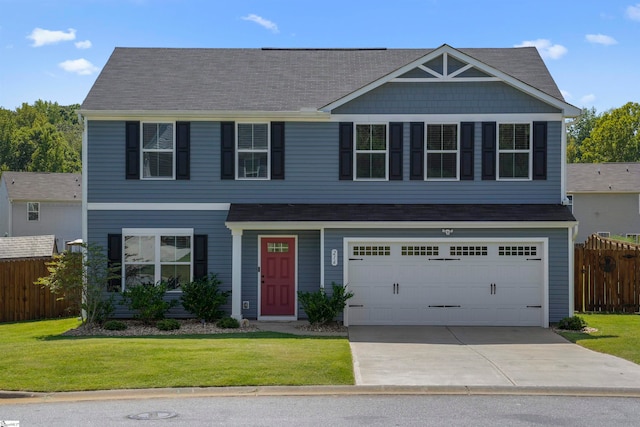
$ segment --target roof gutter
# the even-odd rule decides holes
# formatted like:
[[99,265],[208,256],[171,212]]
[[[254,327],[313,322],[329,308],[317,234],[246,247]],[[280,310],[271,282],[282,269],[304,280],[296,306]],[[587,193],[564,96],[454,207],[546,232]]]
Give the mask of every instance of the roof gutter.
[[117,120],[126,120],[131,119],[131,117],[144,118],[180,120],[206,121],[217,120],[237,120],[238,118],[257,119],[267,119],[271,120],[282,119],[286,119],[292,121],[300,120],[309,121],[328,121],[331,113],[320,111],[314,108],[304,108],[298,111],[274,111],[212,110],[99,110],[83,109],[79,110],[79,114],[89,119],[96,120],[104,119]]

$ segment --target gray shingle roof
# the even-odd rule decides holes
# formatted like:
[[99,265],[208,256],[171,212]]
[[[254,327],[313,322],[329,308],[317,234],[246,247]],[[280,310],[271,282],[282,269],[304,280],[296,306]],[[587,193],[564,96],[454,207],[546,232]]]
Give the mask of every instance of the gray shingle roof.
[[38,236],[4,237],[0,237],[0,259],[16,259],[31,258],[50,257],[57,252],[57,249],[54,235],[42,235]]
[[14,201],[18,200],[23,201],[36,201],[81,202],[82,198],[81,175],[82,174],[37,172],[15,172],[7,171],[2,173],[2,178],[5,182],[10,200]]
[[[435,49],[238,49],[116,48],[81,106],[83,110],[196,111],[297,111],[310,108],[316,110],[345,96],[432,52]],[[564,101],[561,94],[536,49],[531,48],[487,48],[457,49],[461,52],[555,98]]]
[[298,221],[329,222],[333,221],[368,222],[393,221],[401,222],[438,221],[457,222],[502,221],[507,222],[518,221],[550,221],[571,222],[576,220],[566,206],[541,204],[237,204],[230,205],[227,222],[279,222]]
[[578,192],[607,192],[611,193],[620,192],[629,192],[640,193],[640,163],[573,163],[567,165],[567,192],[571,193]]

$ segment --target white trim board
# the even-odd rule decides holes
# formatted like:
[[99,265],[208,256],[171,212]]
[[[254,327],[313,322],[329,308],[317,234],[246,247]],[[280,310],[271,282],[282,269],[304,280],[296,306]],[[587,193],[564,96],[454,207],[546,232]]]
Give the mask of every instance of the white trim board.
[[131,211],[135,210],[148,211],[173,211],[177,210],[192,211],[228,211],[230,207],[230,203],[135,203],[99,203],[94,202],[90,203],[87,203],[87,210],[118,211]]

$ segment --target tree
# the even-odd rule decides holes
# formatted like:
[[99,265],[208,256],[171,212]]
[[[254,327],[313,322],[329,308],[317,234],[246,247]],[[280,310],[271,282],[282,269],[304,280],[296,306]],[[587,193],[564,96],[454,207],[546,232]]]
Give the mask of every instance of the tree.
[[621,107],[604,113],[596,122],[588,138],[583,141],[581,148],[581,161],[596,163],[603,162],[635,162],[640,161],[640,104],[629,102]]
[[573,120],[567,127],[567,161],[570,163],[580,162],[582,155],[582,144],[590,135],[599,117],[594,106],[590,109],[583,109],[581,115]]
[[120,277],[115,273],[120,269],[118,265],[109,265],[104,250],[100,246],[83,244],[83,253],[65,251],[60,254],[55,255],[53,261],[46,264],[49,272],[49,276],[39,278],[34,284],[46,287],[52,292],[68,302],[78,311],[82,310],[82,318],[83,324],[93,325],[102,323],[112,314],[114,309],[113,298],[105,299],[104,297],[109,281]]

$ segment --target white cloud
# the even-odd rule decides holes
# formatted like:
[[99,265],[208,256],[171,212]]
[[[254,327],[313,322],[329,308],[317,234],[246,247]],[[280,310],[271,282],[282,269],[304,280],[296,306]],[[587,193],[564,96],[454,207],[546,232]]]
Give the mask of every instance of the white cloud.
[[592,105],[595,100],[596,100],[596,96],[593,94],[589,94],[582,97],[581,97],[580,101],[582,106],[588,105]]
[[88,49],[92,47],[92,44],[90,40],[84,40],[86,41],[81,41],[75,42],[75,44],[76,48],[81,49]]
[[557,44],[552,44],[550,40],[546,39],[539,39],[531,41],[523,41],[520,45],[515,45],[515,47],[529,47],[531,46],[536,47],[542,57],[552,59],[558,59],[565,55],[569,51],[564,46]]
[[260,16],[254,14],[249,14],[241,19],[254,22],[263,27],[273,32],[274,33],[278,33],[279,31],[277,24]]
[[639,3],[634,6],[628,6],[626,10],[626,15],[629,19],[637,21],[640,21],[640,3]]
[[607,35],[599,34],[587,34],[585,37],[586,40],[591,43],[604,45],[606,46],[613,45],[619,43],[612,37]]
[[76,73],[80,75],[89,75],[94,73],[100,70],[90,62],[83,58],[80,59],[69,60],[59,63],[59,67],[68,72]]
[[33,40],[32,47],[39,47],[44,45],[53,44],[63,41],[70,41],[75,39],[76,35],[76,29],[70,29],[66,32],[62,31],[53,31],[40,28],[35,28],[30,35],[27,36],[27,38]]

